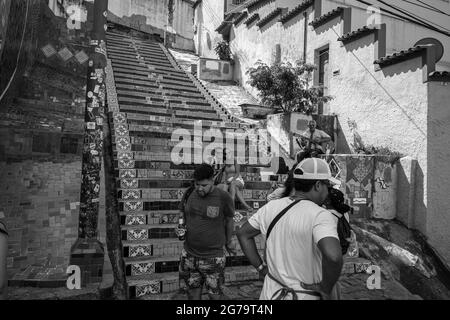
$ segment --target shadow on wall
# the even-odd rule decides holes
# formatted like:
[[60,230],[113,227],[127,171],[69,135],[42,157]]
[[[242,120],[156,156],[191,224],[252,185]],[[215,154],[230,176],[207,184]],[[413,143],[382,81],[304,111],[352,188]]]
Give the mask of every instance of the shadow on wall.
[[[360,37],[357,41],[353,41],[348,43],[344,43],[344,47],[347,52],[352,52],[357,50],[360,49],[368,47],[374,44],[374,38],[373,34],[369,35],[365,35]],[[374,58],[375,60],[375,56],[374,54]]]
[[[411,72],[414,72],[418,70],[423,69],[425,65],[425,61],[421,61],[421,62],[417,64],[418,63],[410,64],[412,63],[405,64],[407,63],[402,63],[399,68],[399,66],[394,64],[394,65],[382,67],[381,70],[382,73],[385,78],[392,77]],[[418,54],[413,58],[420,58],[421,56],[422,55]]]
[[283,26],[285,30],[295,25],[304,19],[303,14],[300,14],[295,17],[291,19],[285,23],[284,22]]
[[328,31],[332,28],[336,31],[335,27],[340,25],[341,21],[340,19],[336,18],[334,18],[334,19],[323,24],[314,29],[314,30],[316,33],[316,34],[320,35]]
[[344,134],[341,124],[339,120],[339,117],[335,117],[337,118],[337,136],[336,147],[336,151],[334,151],[338,154],[349,154],[351,153],[351,149]]

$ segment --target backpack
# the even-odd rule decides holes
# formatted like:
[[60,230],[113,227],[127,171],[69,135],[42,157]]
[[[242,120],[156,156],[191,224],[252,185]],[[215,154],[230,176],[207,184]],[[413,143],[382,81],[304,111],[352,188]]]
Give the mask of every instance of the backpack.
[[338,234],[342,251],[342,253],[344,256],[347,252],[350,245],[350,241],[347,239],[351,239],[352,235],[351,236],[351,231],[352,229],[349,223],[343,214],[342,213],[340,217],[334,213],[330,211],[334,216],[338,218],[337,229]]

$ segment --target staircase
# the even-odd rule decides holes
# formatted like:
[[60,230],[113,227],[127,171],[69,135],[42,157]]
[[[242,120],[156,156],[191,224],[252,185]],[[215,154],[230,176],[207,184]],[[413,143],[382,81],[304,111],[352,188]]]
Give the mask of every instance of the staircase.
[[[178,278],[178,264],[183,243],[178,240],[174,231],[177,224],[179,202],[185,190],[190,184],[195,164],[176,164],[171,161],[171,151],[176,143],[171,141],[171,135],[174,129],[187,129],[193,135],[194,122],[201,120],[203,130],[216,127],[222,131],[242,129],[247,126],[233,121],[220,105],[209,97],[203,87],[181,69],[164,46],[154,41],[146,40],[142,36],[110,29],[107,35],[108,68],[107,73],[109,120],[111,124],[121,220],[121,233],[129,298],[135,298],[176,291],[183,285]],[[246,185],[244,195],[248,204],[255,208],[263,206],[272,182],[261,181],[260,167],[245,165],[242,170]],[[240,250],[236,257],[227,257],[226,283],[257,279],[258,275]],[[236,203],[235,223],[238,228],[249,217]],[[263,242],[259,238],[257,242],[259,250],[263,250]]]

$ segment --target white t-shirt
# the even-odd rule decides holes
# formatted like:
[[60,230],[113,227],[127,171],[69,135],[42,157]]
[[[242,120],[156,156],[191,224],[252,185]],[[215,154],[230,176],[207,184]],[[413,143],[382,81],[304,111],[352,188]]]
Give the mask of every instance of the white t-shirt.
[[[266,244],[266,260],[270,274],[288,287],[297,290],[303,290],[299,282],[311,284],[322,282],[322,272],[321,253],[316,244],[325,237],[333,237],[338,239],[337,228],[337,218],[325,209],[308,200],[303,200],[290,209],[275,225]],[[265,237],[271,222],[279,213],[293,201],[289,198],[282,198],[268,203],[248,220],[252,227],[261,231],[262,235]],[[282,287],[267,276],[259,300],[270,300],[274,293]],[[315,300],[320,298],[314,296],[298,293],[298,300]],[[287,299],[292,299],[292,295],[288,295]]]

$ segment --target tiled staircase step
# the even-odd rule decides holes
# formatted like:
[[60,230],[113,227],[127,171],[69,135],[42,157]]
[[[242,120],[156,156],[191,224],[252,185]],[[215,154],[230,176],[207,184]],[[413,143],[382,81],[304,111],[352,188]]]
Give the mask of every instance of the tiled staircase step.
[[145,88],[146,90],[150,90],[155,91],[160,90],[160,88],[156,82],[154,80],[147,78],[144,80],[138,80],[128,74],[118,73],[116,73],[115,76],[116,88],[120,88],[123,86],[137,86],[141,88]]
[[178,81],[190,81],[188,78],[176,73],[172,71],[165,70],[163,67],[149,63],[148,62],[135,64],[126,63],[118,62],[112,59],[112,64],[115,69],[119,72],[124,72],[126,69],[134,74],[141,75],[145,75],[153,73],[154,74],[159,75],[162,79],[166,79]]
[[[168,210],[170,211],[179,209],[179,200],[175,200],[169,199],[170,200],[157,199],[150,201],[145,201],[123,200],[119,199],[119,211],[130,212],[155,211],[161,211]],[[250,199],[252,200],[245,199],[246,204],[254,209],[258,209],[265,205],[267,201],[262,199]],[[235,210],[241,213],[242,216],[247,217],[245,209],[241,203],[236,202],[235,206]]]
[[211,110],[215,112],[210,106],[210,104],[202,97],[195,98],[183,97],[179,96],[165,95],[161,92],[144,92],[135,90],[131,90],[121,89],[117,88],[117,94],[121,96],[136,97],[148,99],[149,98],[156,101],[168,101],[176,103],[177,102],[180,104],[190,102],[196,106],[198,105],[209,106]]
[[160,81],[161,85],[161,86],[163,89],[174,90],[178,90],[188,92],[196,92],[194,93],[201,92],[194,86],[187,87],[185,86],[179,86],[174,84],[166,83],[162,82],[164,81]]
[[[113,67],[128,68],[136,70],[147,71],[152,71],[157,70],[161,67],[165,68],[166,66],[162,65],[158,63],[154,63],[149,61],[134,61],[130,59],[127,60],[123,59],[118,59],[113,57],[111,59],[113,66]],[[165,71],[160,71],[157,73],[162,73],[164,72],[173,76],[180,77],[181,79],[185,79],[188,77],[172,71],[167,71],[163,70]]]
[[140,53],[133,48],[121,49],[108,46],[107,51],[108,57],[115,59],[120,59],[132,61],[141,61],[139,60],[145,61],[147,58],[152,61],[165,63],[168,62],[167,58],[163,52],[159,53],[154,52],[151,56],[147,53],[143,54]]
[[127,72],[119,72],[115,71],[114,75],[115,77],[115,81],[119,83],[131,83],[143,86],[146,86],[154,88],[156,90],[160,88],[160,87],[156,82],[155,80],[150,78],[147,76],[142,76],[131,74]]
[[[123,163],[119,163],[120,161],[114,159],[114,167],[117,171],[117,169],[163,169],[161,168],[180,170],[194,170],[199,164],[175,164],[170,162],[160,161],[132,161],[131,164],[126,161]],[[246,164],[247,167],[258,167],[256,168],[270,167],[270,165],[266,165],[266,166],[259,164],[258,165]],[[132,164],[134,166],[130,168],[131,167],[127,166]],[[167,164],[167,167],[163,166]]]
[[[186,188],[167,188],[163,189],[155,188],[140,190],[134,189],[130,190],[124,189],[119,189],[118,192],[119,201],[139,201],[148,202],[156,200],[181,200]],[[242,191],[244,199],[249,200],[265,200],[267,196],[268,190],[266,189],[262,190],[252,189],[245,189]]]
[[155,82],[141,82],[145,85],[141,85],[133,84],[136,82],[126,81],[129,79],[124,79],[125,81],[120,81],[120,83],[116,82],[117,89],[136,90],[142,92],[146,92],[156,94],[160,94],[160,95],[164,94],[169,97],[186,98],[201,99],[206,100],[199,92],[195,93],[196,92],[182,91],[166,89],[161,90]]
[[107,48],[107,52],[118,55],[121,55],[125,57],[129,54],[129,56],[134,55],[135,58],[138,55],[143,56],[145,59],[145,56],[151,57],[156,60],[163,61],[168,61],[168,60],[163,51],[155,49],[156,50],[136,50],[135,48],[131,47],[121,47],[112,45],[108,45]]
[[[176,118],[174,120],[192,121],[199,120],[220,120],[217,115],[211,112],[211,113],[178,110],[178,109],[171,111],[164,108],[158,108],[154,105],[149,104],[143,105],[132,105],[124,103],[125,101],[130,100],[125,98],[120,99],[119,97],[119,101],[122,101],[120,108],[121,112],[125,112],[129,113],[132,112],[136,114],[141,114],[170,117],[174,114]],[[136,131],[140,131],[140,129],[133,125],[133,129],[136,129]],[[167,132],[152,131],[158,133],[169,133]]]
[[109,44],[107,40],[107,46],[108,50],[113,50],[120,53],[121,51],[126,52],[136,52],[150,54],[150,55],[154,54],[164,56],[167,60],[167,57],[162,49],[158,47],[150,48],[144,48],[140,46],[133,45],[132,43],[120,44],[116,42],[112,41],[109,42]]
[[[129,290],[129,295],[131,299],[142,297],[146,295],[164,293],[168,293],[176,291],[179,289],[179,272],[171,272],[173,273],[168,273],[163,276],[158,274],[136,277],[127,277],[127,281]],[[243,266],[241,267],[227,267],[225,270],[225,282],[226,284],[245,281],[255,280],[259,280],[259,275],[253,266]]]
[[[129,264],[139,262],[152,262],[144,259],[168,256],[176,256],[179,258],[182,250],[184,246],[184,242],[177,239],[152,239],[145,241],[123,241],[124,251],[124,257],[129,259],[125,262]],[[260,235],[254,239],[259,252],[263,253],[265,245],[265,241]],[[244,256],[243,252],[238,243],[237,237],[234,234],[232,238],[235,244],[237,251],[237,256]]]
[[109,58],[114,62],[131,63],[148,62],[152,63],[156,63],[170,67],[172,66],[168,60],[164,60],[163,56],[158,56],[154,57],[144,56],[139,54],[135,51],[118,51],[110,48],[107,52]]
[[125,167],[121,167],[119,168],[119,164],[117,160],[114,161],[114,166],[116,170],[118,169],[131,169],[135,170],[136,169],[151,169],[151,170],[155,169],[160,170],[167,170],[171,169],[176,170],[194,170],[198,166],[195,164],[176,164],[169,162],[164,162],[152,161],[154,162],[146,161],[134,161],[133,165],[135,165],[135,167],[131,168]]
[[164,85],[164,84],[181,86],[182,87],[192,87],[196,88],[196,87],[192,82],[186,81],[179,81],[171,79],[168,77],[163,77],[163,79],[159,82]]

